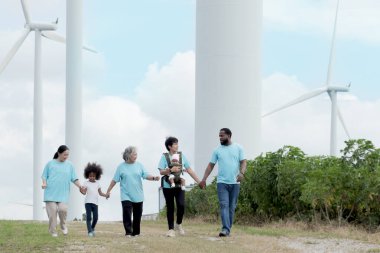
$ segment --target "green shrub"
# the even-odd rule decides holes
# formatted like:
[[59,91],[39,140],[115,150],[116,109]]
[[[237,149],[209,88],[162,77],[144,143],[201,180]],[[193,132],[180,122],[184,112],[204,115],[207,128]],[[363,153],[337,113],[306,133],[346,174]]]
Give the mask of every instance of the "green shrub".
[[[247,162],[247,168],[245,179],[242,183],[236,213],[236,221],[242,221],[252,220],[259,221],[266,221],[274,219],[295,218],[299,220],[319,222],[320,218],[331,223],[340,224],[349,222],[374,227],[378,225],[380,221],[380,149],[375,148],[371,141],[360,139],[346,141],[346,146],[342,151],[342,157],[316,156],[306,156],[304,152],[297,147],[285,146],[275,152],[268,152],[257,157],[253,160]],[[203,191],[198,186],[186,194],[186,211],[188,216],[208,216],[216,220],[219,213],[219,207],[216,189],[216,180]]]

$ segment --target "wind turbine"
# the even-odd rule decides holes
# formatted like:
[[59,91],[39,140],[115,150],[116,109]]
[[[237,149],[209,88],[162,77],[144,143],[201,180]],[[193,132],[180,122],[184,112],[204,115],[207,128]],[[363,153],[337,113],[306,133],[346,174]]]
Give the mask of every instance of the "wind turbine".
[[[43,207],[42,206],[42,196],[40,188],[41,182],[40,175],[43,167],[42,156],[42,143],[43,137],[42,133],[43,127],[42,123],[43,119],[43,103],[42,90],[41,67],[41,36],[60,42],[65,43],[65,38],[54,32],[57,28],[58,18],[55,22],[49,23],[37,23],[31,21],[27,5],[25,0],[21,0],[22,7],[26,23],[25,22],[24,30],[19,38],[3,60],[0,65],[0,74],[1,74],[17,52],[31,31],[35,31],[35,53],[34,76],[34,106],[33,113],[34,117],[33,122],[33,137],[34,135],[33,144],[33,220],[42,220],[43,215],[42,214]],[[93,52],[97,52],[87,47],[83,47],[83,48]]]
[[331,122],[330,145],[330,156],[337,156],[337,117],[338,117],[348,137],[350,138],[348,131],[341,114],[337,104],[337,92],[349,92],[349,85],[342,87],[337,86],[333,86],[329,83],[331,82],[332,68],[334,62],[335,54],[335,43],[337,20],[338,16],[339,4],[339,0],[337,2],[335,17],[333,33],[332,37],[330,53],[326,82],[326,86],[322,87],[310,92],[303,95],[289,102],[282,106],[263,115],[262,117],[265,117],[279,111],[291,106],[312,98],[321,94],[327,92],[330,98],[331,102]]
[[202,168],[209,163],[209,153],[215,146],[219,129],[226,127],[231,129],[235,140],[243,146],[248,159],[252,159],[261,152],[260,146],[261,130],[261,46],[263,11],[263,0],[196,0],[196,61],[195,94],[195,167],[197,173],[203,173]]
[[40,188],[40,171],[43,167],[42,158],[42,128],[43,114],[42,91],[41,68],[41,37],[44,31],[55,31],[57,28],[57,22],[53,23],[37,23],[31,22],[27,6],[24,0],[21,0],[22,7],[26,23],[22,34],[8,53],[0,66],[0,74],[1,74],[23,43],[28,35],[31,31],[35,31],[35,54],[34,77],[34,108],[33,113],[34,117],[33,122],[33,137],[34,135],[33,144],[33,220],[42,220],[42,196]]

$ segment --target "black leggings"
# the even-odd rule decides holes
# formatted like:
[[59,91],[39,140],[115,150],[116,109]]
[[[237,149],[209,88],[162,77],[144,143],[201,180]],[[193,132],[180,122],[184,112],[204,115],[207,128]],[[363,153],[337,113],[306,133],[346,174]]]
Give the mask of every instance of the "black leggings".
[[183,217],[185,206],[185,191],[181,190],[181,188],[177,187],[179,188],[163,188],[163,192],[166,202],[168,227],[170,231],[170,229],[174,229],[174,199],[175,199],[177,211],[177,219],[176,223],[181,225]]
[[[127,201],[121,201],[122,205],[123,213],[123,224],[125,229],[126,235],[130,235],[134,236],[140,234],[140,228],[141,220],[143,209],[143,202],[133,202],[129,201],[125,200]],[[131,220],[132,212],[133,214],[133,223]]]

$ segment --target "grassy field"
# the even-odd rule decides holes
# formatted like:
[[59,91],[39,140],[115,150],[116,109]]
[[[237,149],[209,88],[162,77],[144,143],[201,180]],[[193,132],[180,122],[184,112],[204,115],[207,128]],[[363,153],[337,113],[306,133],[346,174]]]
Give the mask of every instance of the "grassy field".
[[371,233],[352,227],[335,228],[331,227],[315,227],[311,228],[304,224],[290,223],[285,224],[275,223],[260,227],[246,226],[234,226],[231,237],[225,238],[218,238],[219,224],[212,224],[194,220],[184,220],[184,226],[187,235],[174,238],[165,237],[167,226],[165,221],[142,221],[142,236],[135,238],[125,238],[122,223],[98,223],[96,237],[92,238],[87,237],[85,222],[69,222],[69,235],[64,236],[60,232],[58,238],[51,237],[47,230],[47,222],[17,221],[0,221],[0,252],[103,252],[163,252],[167,253],[174,252],[215,252],[220,253],[229,252],[266,252],[270,253],[279,252],[380,252],[380,233]]

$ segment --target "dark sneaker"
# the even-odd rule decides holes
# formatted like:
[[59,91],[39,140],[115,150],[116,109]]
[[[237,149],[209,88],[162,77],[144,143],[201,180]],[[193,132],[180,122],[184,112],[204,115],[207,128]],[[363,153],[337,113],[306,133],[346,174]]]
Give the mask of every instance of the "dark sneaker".
[[227,237],[228,235],[229,234],[225,231],[221,231],[219,234],[219,237]]

